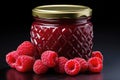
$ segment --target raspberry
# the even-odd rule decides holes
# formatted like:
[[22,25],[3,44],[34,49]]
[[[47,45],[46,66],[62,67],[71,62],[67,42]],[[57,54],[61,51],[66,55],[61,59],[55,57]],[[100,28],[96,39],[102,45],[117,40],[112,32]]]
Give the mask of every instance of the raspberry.
[[13,52],[9,52],[6,56],[6,61],[8,65],[12,68],[15,68],[15,63],[18,56],[18,52],[16,51],[11,51]]
[[80,72],[84,72],[87,71],[88,67],[88,64],[86,60],[82,58],[77,58],[79,57],[75,58],[73,59],[75,59],[80,63],[81,67],[81,68]]
[[23,55],[34,56],[36,52],[36,50],[34,46],[31,42],[27,41],[25,41],[19,45],[17,49],[18,53],[21,55]]
[[66,73],[69,75],[73,76],[78,74],[81,68],[81,66],[78,61],[74,59],[72,59],[68,60],[65,64],[65,67],[64,68]]
[[32,70],[35,59],[32,57],[26,55],[22,55],[17,58],[15,67],[17,71],[24,72],[31,71]]
[[58,59],[58,56],[56,52],[52,51],[48,50],[50,51],[46,51],[42,53],[41,58],[42,61],[44,65],[47,65],[45,66],[52,68],[50,67],[55,67],[57,63]]
[[68,61],[68,59],[64,57],[59,57],[58,59],[58,63],[56,67],[55,66],[55,71],[59,73],[65,73],[64,67],[66,62]]
[[33,71],[37,74],[41,74],[46,73],[48,69],[47,66],[44,65],[40,59],[39,59],[37,60],[36,60],[33,66]]
[[103,64],[101,59],[97,57],[93,57],[89,59],[88,62],[88,68],[90,72],[97,73],[101,72],[103,68]]
[[98,57],[102,60],[103,60],[103,56],[101,52],[99,51],[93,51],[92,53],[92,57]]

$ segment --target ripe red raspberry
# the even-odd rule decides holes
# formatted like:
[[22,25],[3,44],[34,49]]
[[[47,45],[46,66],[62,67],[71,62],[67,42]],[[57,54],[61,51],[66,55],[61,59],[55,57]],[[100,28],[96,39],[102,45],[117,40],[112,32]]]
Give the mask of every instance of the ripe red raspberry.
[[41,58],[42,61],[44,65],[47,65],[45,66],[52,68],[50,67],[55,67],[57,63],[58,59],[58,56],[56,52],[52,51],[48,50],[50,51],[46,51],[42,53]]
[[44,65],[40,59],[39,59],[37,60],[36,60],[33,66],[33,71],[37,74],[42,74],[47,72],[48,68],[48,67]]
[[101,52],[99,51],[93,51],[92,53],[92,57],[98,57],[102,60],[103,60],[103,56]]
[[88,62],[88,68],[90,72],[96,73],[101,72],[103,68],[103,64],[101,59],[97,57],[93,57],[89,59]]
[[26,55],[22,55],[17,58],[15,67],[17,71],[24,72],[31,71],[32,70],[35,59],[32,57]]
[[71,59],[67,61],[64,68],[66,73],[69,75],[73,76],[78,74],[81,68],[81,66],[78,61],[74,59]]
[[88,68],[88,64],[86,60],[82,58],[77,58],[79,57],[75,58],[73,59],[75,59],[80,63],[81,67],[81,68],[80,72],[86,72]]
[[16,62],[15,64],[17,57],[18,59],[18,52],[16,51],[11,51],[13,52],[9,52],[6,56],[6,61],[8,65],[12,68],[16,68],[15,67]]
[[68,61],[68,59],[64,57],[59,57],[58,60],[56,68],[55,66],[55,71],[59,73],[65,73],[64,67],[66,62]]
[[19,45],[17,49],[17,53],[18,51],[19,55],[23,55],[34,56],[36,52],[36,50],[33,44],[32,43],[28,41],[25,41]]

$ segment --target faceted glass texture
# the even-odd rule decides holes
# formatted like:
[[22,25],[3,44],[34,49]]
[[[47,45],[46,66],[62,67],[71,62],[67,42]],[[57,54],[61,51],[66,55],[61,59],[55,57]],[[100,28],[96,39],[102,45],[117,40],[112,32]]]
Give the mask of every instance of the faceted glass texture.
[[52,50],[57,52],[59,56],[64,56],[68,58],[81,57],[85,59],[89,59],[91,56],[92,48],[93,44],[92,39],[93,41],[93,26],[91,22],[90,21],[90,17],[86,18],[74,19],[45,19],[35,18],[35,20],[32,24],[30,33],[31,37],[31,41],[36,47],[40,55],[45,51],[48,50]]

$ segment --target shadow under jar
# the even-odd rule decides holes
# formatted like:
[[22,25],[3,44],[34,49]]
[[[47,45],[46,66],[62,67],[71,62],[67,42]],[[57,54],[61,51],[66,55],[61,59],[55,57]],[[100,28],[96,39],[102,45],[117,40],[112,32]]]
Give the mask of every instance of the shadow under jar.
[[30,33],[31,37],[31,42],[34,44],[38,51],[40,55],[45,51],[48,50],[52,50],[58,53],[59,56],[64,56],[68,58],[81,57],[85,59],[89,59],[91,56],[92,49],[93,43],[92,41],[93,37],[93,26],[91,22],[90,21],[92,11],[89,7],[85,6],[77,5],[45,5],[43,6],[39,6],[35,8],[32,10],[33,14],[34,20],[32,24]]

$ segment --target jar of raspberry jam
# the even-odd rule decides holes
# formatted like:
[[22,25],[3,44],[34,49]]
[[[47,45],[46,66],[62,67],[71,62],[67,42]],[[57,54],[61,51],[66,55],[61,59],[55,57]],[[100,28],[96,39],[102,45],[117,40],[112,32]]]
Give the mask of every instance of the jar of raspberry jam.
[[43,6],[39,6],[33,9],[32,12],[34,18],[34,22],[32,24],[30,33],[31,37],[31,41],[36,47],[39,53],[40,54],[45,51],[48,50],[52,50],[57,52],[59,56],[64,56],[68,58],[81,57],[85,59],[89,59],[91,56],[92,49],[93,43],[92,41],[93,37],[93,26],[91,22],[90,21],[92,11],[89,7],[85,6],[77,5],[45,5]]

